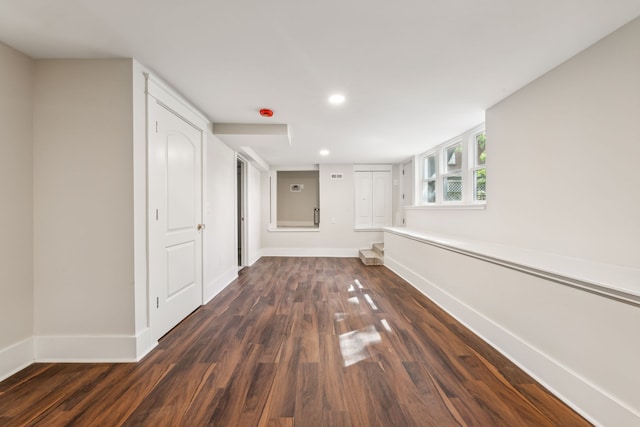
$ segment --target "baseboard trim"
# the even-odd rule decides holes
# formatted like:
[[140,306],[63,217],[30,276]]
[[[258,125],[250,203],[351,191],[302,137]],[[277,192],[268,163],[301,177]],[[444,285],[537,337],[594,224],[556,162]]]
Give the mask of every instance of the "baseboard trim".
[[203,304],[206,304],[238,277],[238,266],[234,266],[207,284],[204,293]]
[[249,259],[248,265],[245,265],[249,267],[251,266],[260,259],[263,255],[262,250],[260,250],[250,258]]
[[154,349],[158,345],[158,341],[153,339],[152,328],[147,328],[137,334],[136,339],[136,361],[140,361]]
[[33,338],[29,338],[4,348],[5,349],[0,349],[0,381],[5,379],[34,363],[34,343]]
[[116,336],[38,336],[34,337],[35,358],[36,362],[57,363],[102,363],[135,362],[139,360],[138,352],[145,354],[152,348],[147,338],[140,338],[140,348],[138,336],[114,335]]
[[262,248],[262,256],[289,257],[358,257],[358,253],[359,249],[355,248]]
[[387,255],[385,259],[385,266],[398,275],[463,324],[522,369],[560,399],[596,426],[621,425],[640,425],[640,415],[607,393],[569,369],[520,339],[501,326],[465,304],[413,270]]

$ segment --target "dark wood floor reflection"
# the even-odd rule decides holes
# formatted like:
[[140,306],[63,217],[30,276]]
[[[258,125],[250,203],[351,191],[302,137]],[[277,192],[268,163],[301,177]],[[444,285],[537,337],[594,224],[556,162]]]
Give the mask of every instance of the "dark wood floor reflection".
[[147,426],[481,426],[579,426],[590,425],[507,360],[385,267],[364,267],[358,259],[322,258],[263,258],[252,267],[241,270],[239,279],[171,331],[151,354],[138,364],[35,364],[0,384],[0,425]]

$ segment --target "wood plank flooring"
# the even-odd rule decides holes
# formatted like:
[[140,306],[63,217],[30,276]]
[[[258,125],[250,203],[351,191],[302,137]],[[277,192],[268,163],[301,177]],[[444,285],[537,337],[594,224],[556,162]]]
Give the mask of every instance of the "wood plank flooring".
[[208,304],[198,309],[163,338],[157,348],[138,364],[35,364],[0,383],[0,425],[5,426],[320,426],[580,426],[591,425],[506,359],[384,266],[364,267],[357,258],[263,258],[252,267],[241,270],[239,278]]

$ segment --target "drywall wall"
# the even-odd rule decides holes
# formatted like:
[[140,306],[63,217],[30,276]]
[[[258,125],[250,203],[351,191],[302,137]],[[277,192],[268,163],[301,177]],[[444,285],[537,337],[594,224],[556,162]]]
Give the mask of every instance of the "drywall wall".
[[[113,340],[130,337],[135,333],[134,306],[134,222],[132,60],[40,60],[36,62],[34,100],[34,230],[35,334],[37,338],[36,358],[55,359],[62,344],[68,352],[76,343],[82,348],[82,337],[109,337]],[[109,351],[103,357],[109,358]]]
[[[640,115],[640,19],[636,19],[616,32],[525,87],[486,111],[488,146],[488,194],[486,210],[480,211],[414,209],[407,212],[408,228],[468,240],[489,242],[614,265],[640,269],[640,200],[637,189],[636,164],[640,154],[637,120]],[[640,419],[639,376],[635,374],[639,349],[634,328],[640,321],[639,306],[623,303],[423,244],[385,234],[386,263],[483,336],[599,425],[636,425]]]
[[33,134],[32,103],[33,95],[34,63],[31,59],[7,46],[0,43],[0,62],[2,69],[0,76],[0,127],[2,134],[0,142],[0,192],[3,198],[0,213],[0,221],[3,225],[0,235],[0,257],[2,264],[0,271],[0,344],[0,380],[14,371],[29,363],[33,358],[33,352],[31,338],[33,331],[33,275],[32,271],[33,231]]
[[[262,195],[261,180],[261,172],[251,163],[247,163],[247,201],[245,221],[247,224],[247,239],[248,243],[247,258],[247,262],[249,266],[259,259],[262,254],[261,247]],[[266,208],[268,213],[268,204]]]
[[[320,224],[318,229],[313,231],[268,231],[270,212],[270,194],[268,173],[262,173],[262,251],[264,255],[319,256],[357,256],[357,249],[368,248],[373,243],[383,241],[382,232],[374,231],[354,231],[354,211],[355,205],[354,198],[353,165],[327,165],[319,165],[320,187]],[[330,179],[331,173],[341,173],[343,178],[339,180]]]
[[204,234],[204,301],[207,302],[235,278],[238,272],[236,245],[237,236],[235,227],[236,217],[235,203],[236,191],[236,157],[235,152],[225,145],[213,134],[209,134],[207,140],[207,161],[206,194],[206,203],[204,215],[206,227]]
[[636,19],[611,35],[489,109],[486,114],[488,182],[486,211],[414,210],[407,211],[407,221],[411,228],[506,244],[602,262],[640,268],[640,200],[637,189],[637,160],[640,156],[640,139],[637,127],[640,112],[640,19]]

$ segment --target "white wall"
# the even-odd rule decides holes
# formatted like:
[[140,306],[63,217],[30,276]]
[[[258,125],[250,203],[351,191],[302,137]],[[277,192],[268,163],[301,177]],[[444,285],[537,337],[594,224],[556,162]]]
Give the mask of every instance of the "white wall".
[[[381,242],[383,238],[381,232],[354,231],[354,196],[353,165],[320,165],[319,169],[320,179],[320,225],[317,231],[268,231],[269,215],[269,181],[267,172],[262,174],[262,249],[264,255],[295,255],[332,256],[357,256],[357,250],[370,247],[372,243]],[[330,173],[343,173],[343,180],[330,180]]]
[[131,337],[135,332],[134,309],[133,139],[132,60],[42,60],[36,62],[34,104],[34,232],[35,334],[41,343],[36,349],[36,357],[55,359],[62,344],[68,352],[70,343],[81,343],[83,337]]
[[133,219],[134,233],[133,238],[134,260],[134,302],[136,346],[136,358],[140,359],[150,351],[156,345],[151,332],[149,320],[149,304],[147,268],[147,166],[147,110],[146,79],[145,74],[149,71],[142,65],[133,59],[132,64],[132,121],[133,127],[132,131],[133,141],[132,151],[133,183]]
[[[247,201],[245,221],[247,224],[248,241],[247,262],[249,266],[258,260],[262,254],[261,245],[262,198],[261,177],[261,173],[252,163],[248,163],[247,170]],[[268,220],[268,204],[267,207],[267,222]]]
[[0,379],[31,361],[33,357],[31,338],[33,331],[33,275],[32,271],[33,231],[33,131],[32,102],[33,96],[34,62],[29,58],[5,45],[0,43],[0,62],[2,70],[0,74],[0,128],[2,132],[0,139],[0,193],[3,198],[0,213],[0,221],[2,228],[0,235],[0,257],[2,264],[0,272]]
[[400,183],[401,165],[393,165],[392,170],[392,191],[393,197],[391,198],[392,206],[392,225],[396,226],[400,226],[402,224],[397,223],[398,216],[398,212],[400,211],[402,192],[400,187]]
[[479,240],[490,241],[602,262],[635,267],[640,267],[640,202],[637,185],[638,181],[637,166],[640,155],[640,135],[637,124],[640,117],[640,20],[637,19],[620,30],[527,86],[488,110],[486,114],[488,179],[486,211],[409,211],[407,217],[410,228],[463,236]]
[[[640,268],[640,199],[638,195],[637,163],[640,156],[640,139],[637,127],[640,110],[640,18],[636,20],[489,109],[486,115],[488,150],[488,193],[486,211],[409,210],[407,228],[469,240],[489,242],[621,266]],[[639,307],[596,295],[395,236],[386,235],[385,250],[389,265],[524,367],[600,425],[637,425],[640,421],[640,377],[637,373]]]
[[235,227],[236,219],[235,199],[236,195],[236,153],[225,145],[213,134],[209,134],[207,140],[207,167],[206,190],[205,222],[206,226],[204,247],[205,249],[203,266],[204,270],[204,302],[210,300],[236,277],[238,272],[236,247],[237,236]]

